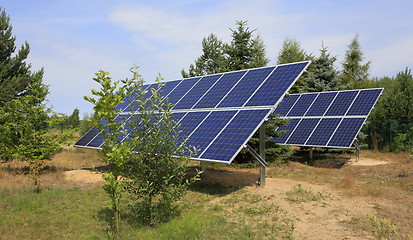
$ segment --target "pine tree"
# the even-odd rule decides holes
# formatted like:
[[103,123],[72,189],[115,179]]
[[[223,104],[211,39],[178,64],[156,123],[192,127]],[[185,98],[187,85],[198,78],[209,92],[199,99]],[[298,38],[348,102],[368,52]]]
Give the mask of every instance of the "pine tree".
[[182,76],[185,78],[205,75],[217,73],[224,72],[225,60],[223,50],[223,44],[221,40],[219,40],[215,34],[211,34],[202,40],[202,50],[203,54],[195,60],[195,63],[190,65],[188,73],[183,70],[181,72]]
[[247,21],[240,21],[236,22],[238,28],[235,30],[230,29],[232,33],[232,39],[230,43],[224,43],[218,39],[216,35],[212,34],[202,40],[202,48],[203,54],[195,60],[195,63],[190,65],[188,72],[182,69],[181,73],[183,77],[191,77],[237,70],[260,67],[266,66],[269,62],[265,55],[265,45],[259,36],[254,37],[253,33],[257,30],[250,30],[247,26]]
[[322,46],[322,49],[320,49],[320,56],[314,59],[312,63],[312,69],[308,73],[305,79],[304,86],[301,92],[318,92],[327,91],[342,90],[346,88],[342,83],[337,71],[334,66],[334,62],[336,61],[336,57],[330,55],[327,51],[327,47]]
[[32,73],[30,64],[26,64],[25,61],[29,53],[29,46],[27,42],[21,47],[19,51],[15,54],[15,38],[12,34],[12,27],[9,23],[10,19],[6,14],[4,10],[0,9],[0,104],[0,160],[9,160],[17,158],[28,163],[30,177],[34,180],[34,184],[36,192],[40,192],[40,184],[39,177],[45,160],[50,160],[53,155],[61,150],[61,144],[65,140],[65,136],[54,136],[49,132],[50,118],[44,102],[48,93],[48,86],[42,83],[43,69],[37,72]]
[[259,36],[253,37],[253,34],[257,29],[251,30],[247,27],[247,21],[237,21],[236,23],[238,27],[234,30],[230,29],[232,33],[232,41],[228,44],[224,44],[224,52],[226,56],[228,63],[228,70],[231,71],[251,68],[262,67],[267,65],[269,61],[265,55],[265,45],[262,40]]
[[362,64],[363,58],[363,53],[360,46],[358,39],[358,35],[357,34],[348,46],[348,50],[346,52],[345,58],[342,64],[342,68],[343,68],[341,77],[344,84],[349,84],[353,88],[357,88],[362,86],[364,81],[365,83],[368,79],[369,75],[369,70],[371,62],[369,60],[366,64]]
[[35,78],[42,78],[43,70],[33,73],[30,71],[31,65],[26,63],[25,62],[30,51],[29,45],[26,41],[16,53],[15,38],[12,34],[12,27],[9,22],[10,18],[3,9],[0,8],[0,90],[0,106],[4,106],[5,102],[9,101],[19,96],[30,94],[29,89],[29,85],[36,81]]
[[[309,60],[313,60],[313,56],[309,54],[303,49],[302,49],[300,44],[297,40],[287,38],[283,43],[282,49],[279,51],[277,59],[277,64],[284,64],[303,61]],[[304,85],[305,79],[307,75],[305,72],[296,82],[292,87],[289,92],[292,93],[296,93],[301,92],[304,87]],[[310,68],[306,71],[311,71],[312,67],[310,64]]]

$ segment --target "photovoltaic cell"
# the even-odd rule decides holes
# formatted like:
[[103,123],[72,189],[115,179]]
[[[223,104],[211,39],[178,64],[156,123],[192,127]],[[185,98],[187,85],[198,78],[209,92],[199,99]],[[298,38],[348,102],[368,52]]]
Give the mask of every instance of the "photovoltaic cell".
[[215,108],[216,106],[231,89],[247,71],[243,70],[245,71],[232,72],[223,74],[223,75],[218,81],[201,99],[194,107],[195,108]]
[[336,129],[338,125],[341,121],[341,118],[323,118],[325,119],[321,119],[321,121],[310,137],[305,144],[305,145],[312,146],[326,146],[328,141],[329,140]]
[[290,95],[292,96],[284,97],[284,98],[278,107],[277,107],[273,113],[285,116],[289,111],[299,97],[301,95]]
[[358,91],[342,91],[344,92],[339,92],[337,96],[330,107],[327,111],[325,115],[326,116],[344,116],[348,109],[351,104],[358,93]]
[[231,119],[238,111],[214,111],[208,116],[190,136],[186,144],[188,146],[194,146],[198,148],[199,153],[193,157],[197,157],[210,143],[218,134]]
[[306,114],[304,115],[307,116],[324,116],[325,113],[327,109],[330,105],[336,96],[337,94],[337,92],[326,92],[324,93],[319,93],[313,104]]
[[182,81],[168,96],[168,102],[172,104],[176,104],[184,95],[185,94],[197,83],[200,78],[201,77],[197,77],[195,78],[190,78],[182,80]]
[[239,112],[219,135],[209,147],[200,155],[199,159],[212,159],[225,162],[230,162],[236,155],[241,149],[246,142],[257,129],[260,123],[262,123],[265,117],[268,116],[270,110],[266,109],[260,110],[239,110]]
[[294,129],[295,129],[297,125],[300,121],[302,119],[290,119],[289,123],[286,126],[282,126],[277,129],[277,131],[285,131],[285,133],[280,135],[280,136],[275,139],[274,139],[277,143],[282,144],[284,144],[287,140],[291,134]]
[[229,107],[242,107],[254,92],[263,82],[273,70],[275,67],[264,68],[251,70],[250,69],[247,73],[229,93],[218,106],[218,108]]
[[350,109],[349,110],[346,115],[350,116],[359,115],[368,115],[376,102],[382,91],[382,89],[373,89],[371,90],[361,90]]
[[191,109],[194,104],[199,100],[201,96],[203,96],[206,92],[222,75],[221,74],[219,75],[213,75],[204,77],[186,94],[174,107],[174,109]]
[[349,147],[353,142],[357,134],[361,128],[365,120],[365,118],[345,118],[341,123],[331,139],[328,143],[328,146],[333,147]]
[[306,141],[317,124],[320,119],[315,118],[312,118],[308,119],[302,119],[292,134],[287,141],[286,144],[295,145],[301,145],[305,144]]
[[180,141],[184,141],[191,133],[205,118],[210,112],[204,111],[206,112],[191,112],[187,113],[179,123],[181,127],[180,131],[181,129]]
[[259,89],[252,97],[245,106],[258,106],[275,105],[280,98],[284,96],[285,92],[291,87],[291,84],[295,82],[295,80],[299,78],[304,69],[308,66],[309,62],[303,62],[292,65],[283,65],[277,66],[273,72]]
[[317,95],[318,94],[302,94],[300,98],[297,100],[296,104],[292,107],[291,111],[286,115],[288,116],[304,116],[305,112],[306,113],[313,102]]
[[79,140],[76,144],[82,146],[86,146],[99,132],[99,130],[95,127],[93,127],[80,139]]

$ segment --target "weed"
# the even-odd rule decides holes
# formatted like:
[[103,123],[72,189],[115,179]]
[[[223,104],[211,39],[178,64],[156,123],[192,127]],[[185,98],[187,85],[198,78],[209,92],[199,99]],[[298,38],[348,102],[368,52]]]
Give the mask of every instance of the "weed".
[[313,193],[312,190],[307,190],[302,188],[301,184],[299,184],[295,186],[293,190],[286,192],[286,200],[296,203],[306,202],[311,201],[319,201],[323,199],[324,198],[320,192],[319,192],[316,194]]
[[377,239],[397,239],[398,237],[398,233],[394,224],[392,224],[389,220],[382,218],[379,217],[375,215],[367,215],[368,219],[369,219],[372,226],[371,232],[374,234]]

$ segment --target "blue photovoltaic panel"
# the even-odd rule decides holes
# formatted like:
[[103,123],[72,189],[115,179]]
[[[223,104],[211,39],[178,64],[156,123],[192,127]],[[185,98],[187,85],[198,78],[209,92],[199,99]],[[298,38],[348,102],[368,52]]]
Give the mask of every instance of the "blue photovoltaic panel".
[[350,147],[354,140],[357,134],[360,130],[365,120],[365,118],[345,118],[343,120],[331,139],[328,143],[328,146],[333,147]]
[[195,146],[198,150],[198,154],[193,157],[196,157],[203,151],[225,126],[238,111],[215,111],[210,114],[194,132],[190,135],[188,140],[186,144],[188,146]]
[[200,156],[199,159],[212,159],[223,162],[230,162],[236,155],[241,149],[246,142],[253,134],[268,115],[270,110],[266,109],[260,110],[239,110],[239,112],[212,143]]
[[295,129],[294,131],[287,141],[286,144],[295,145],[301,145],[305,144],[306,141],[312,132],[319,121],[321,119],[315,118],[311,118],[309,119],[302,119],[301,121]]
[[191,78],[182,80],[182,81],[168,96],[168,102],[172,104],[176,104],[184,95],[185,94],[197,83],[200,78],[201,77],[197,77],[195,78]]
[[304,116],[305,112],[306,113],[313,102],[317,95],[318,94],[302,94],[301,97],[300,97],[287,115],[288,117],[295,116]]
[[326,116],[344,116],[346,113],[349,107],[352,103],[354,99],[357,95],[359,91],[341,91],[343,92],[339,92],[337,96],[327,111],[325,115]]
[[327,92],[323,93],[319,93],[313,104],[305,115],[306,116],[324,116],[325,113],[328,108],[329,107],[336,96],[337,94],[337,92]]
[[301,95],[291,95],[289,96],[284,98],[277,108],[275,110],[273,113],[285,116],[289,111],[299,97]]
[[280,136],[275,139],[274,139],[277,143],[282,144],[284,144],[287,140],[289,136],[290,136],[292,132],[300,121],[302,119],[290,119],[289,123],[285,126],[282,126],[277,129],[277,131],[286,131],[285,133],[280,135]]
[[211,87],[222,75],[223,74],[218,74],[220,75],[213,75],[204,77],[186,94],[174,107],[174,109],[190,109]]
[[205,118],[209,113],[210,112],[189,112],[189,113],[185,115],[185,116],[179,123],[181,127],[180,131],[181,129],[180,141],[182,141],[188,137],[191,133]]
[[265,68],[249,70],[246,75],[242,78],[222,101],[218,106],[218,108],[229,107],[242,107],[251,96],[269,75],[274,69],[274,67]]
[[81,138],[75,143],[75,146],[86,146],[99,132],[99,130],[95,127],[93,127]]
[[305,145],[312,146],[326,146],[327,143],[330,138],[336,129],[338,125],[341,121],[341,118],[323,118],[325,119],[321,119],[321,121],[305,144]]
[[[367,117],[380,95],[383,89],[364,89],[360,90],[355,90],[315,93],[317,96],[306,113],[302,113],[308,108],[308,101],[300,101],[306,94],[296,94],[289,96],[299,98],[293,105],[287,99],[279,104],[273,113],[281,112],[288,116],[282,118],[290,119],[290,123],[286,127],[281,127],[276,130],[289,129],[296,129],[290,134],[282,134],[279,138],[274,139],[277,143],[304,146],[328,147],[343,148],[349,148],[352,144]],[[311,119],[321,119],[309,135],[309,127],[304,127],[300,124],[295,128],[297,121],[313,123]],[[303,144],[304,137],[308,137]],[[289,137],[289,141],[285,142]]]
[[225,73],[218,81],[201,99],[194,107],[195,108],[215,108],[216,106],[231,89],[242,77],[247,71],[245,70],[243,71],[233,72],[229,73]]
[[284,96],[285,93],[298,78],[301,74],[306,68],[309,64],[309,62],[303,62],[287,65],[281,65],[277,67],[264,83],[258,90],[251,98],[245,106],[258,106],[275,105],[280,98]]
[[348,116],[361,115],[368,115],[376,102],[382,91],[382,89],[373,89],[371,90],[361,90],[354,102],[349,110],[346,115]]
[[97,134],[93,139],[93,140],[89,142],[86,146],[89,147],[94,148],[98,148],[102,145],[104,141],[104,137],[100,134]]
[[[123,101],[123,103],[118,104],[117,109],[121,110],[121,112],[125,111],[127,107],[136,97],[136,92],[133,92],[131,96],[127,96]],[[148,85],[143,85],[140,87],[144,90],[148,88],[149,87],[149,83]]]
[[[172,117],[177,123],[176,127],[179,127],[180,136],[178,140],[186,145],[199,147],[200,151],[193,159],[206,161],[225,162],[230,163],[268,116],[273,111],[276,105],[285,94],[310,62],[297,63],[211,75],[167,82],[162,86],[160,95],[176,106],[172,110]],[[132,125],[132,121],[138,121],[139,118],[129,117],[131,113],[136,115],[143,114],[137,111],[137,94],[133,93],[123,104],[119,104],[120,115],[116,117],[115,122],[123,120],[122,133],[118,138],[122,141],[129,141],[135,131],[142,129],[140,122]],[[78,146],[97,148],[102,148],[104,140],[95,127],[75,144]],[[159,85],[155,83],[144,86],[146,93],[143,99],[148,99],[152,97],[151,89]],[[157,114],[151,124],[158,125],[163,119]],[[101,124],[108,124],[104,119]]]

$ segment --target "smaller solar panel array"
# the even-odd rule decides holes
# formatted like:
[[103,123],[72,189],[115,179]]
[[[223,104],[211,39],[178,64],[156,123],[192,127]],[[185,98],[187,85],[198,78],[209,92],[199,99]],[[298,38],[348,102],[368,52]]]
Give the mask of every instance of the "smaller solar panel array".
[[[187,138],[186,146],[195,146],[200,150],[192,159],[198,160],[230,163],[241,149],[274,109],[276,105],[311,62],[303,62],[232,72],[165,82],[161,89],[161,96],[167,98],[169,103],[174,104],[172,116],[181,127],[181,135]],[[104,140],[96,128],[93,128],[74,145],[79,147],[102,148]],[[124,118],[130,120],[130,114],[139,114],[135,100],[137,94],[125,98],[124,103],[117,105],[120,113],[116,120]],[[142,85],[143,90],[147,91],[144,97],[146,99],[152,96],[151,89],[158,84]],[[132,132],[131,126],[125,125],[126,132]],[[122,141],[127,141],[128,137],[127,133],[122,136]]]
[[286,126],[279,127],[278,131],[287,131],[274,140],[280,144],[300,146],[342,148],[348,148],[352,145],[360,130],[382,92],[382,88],[379,89],[369,89],[315,93],[295,94],[285,97],[275,110],[273,114],[279,114],[290,120],[289,124]]

